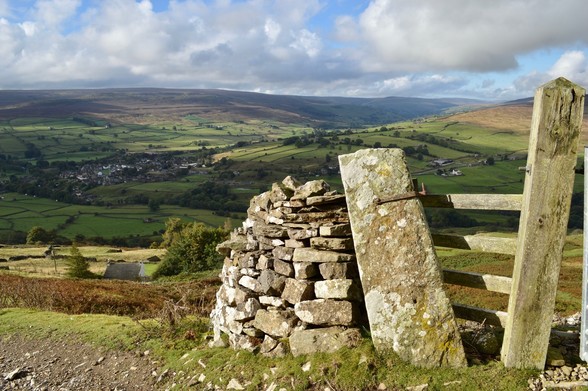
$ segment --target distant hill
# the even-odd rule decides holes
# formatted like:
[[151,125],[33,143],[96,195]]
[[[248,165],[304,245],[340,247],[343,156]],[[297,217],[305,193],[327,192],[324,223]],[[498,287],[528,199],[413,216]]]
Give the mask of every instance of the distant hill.
[[346,127],[383,124],[427,116],[443,114],[462,105],[471,106],[484,103],[479,101],[448,99],[429,99],[398,97],[370,98],[316,97],[275,95],[247,92],[215,90],[153,89],[140,89],[59,90],[20,91],[0,91],[0,119],[31,117],[70,117],[75,115],[94,116],[117,122],[133,123],[153,123],[154,119],[163,120],[178,120],[189,114],[211,120],[236,121],[253,119],[305,124],[320,127]]
[[[533,108],[533,98],[526,98],[512,101],[498,105],[476,109],[448,117],[449,120],[485,127],[502,131],[510,131],[520,133],[529,133]],[[588,105],[585,105],[584,109],[583,130],[581,138],[583,143],[588,142]]]

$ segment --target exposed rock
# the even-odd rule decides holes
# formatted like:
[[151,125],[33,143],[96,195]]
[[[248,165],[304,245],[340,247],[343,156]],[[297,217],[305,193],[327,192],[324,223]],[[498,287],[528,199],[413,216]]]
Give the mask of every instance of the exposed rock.
[[279,338],[289,336],[293,330],[298,320],[292,311],[286,310],[259,310],[255,318],[254,324],[256,328],[273,337]]
[[326,299],[318,299],[316,300],[303,301],[296,304],[294,308],[296,315],[303,321],[310,324],[324,326],[349,326],[354,324],[358,317],[357,305],[353,304],[352,302]]
[[306,212],[300,211],[297,213],[292,214],[288,214],[284,216],[284,222],[291,223],[305,223],[320,222],[327,223],[325,222],[338,223],[347,223],[349,219],[347,212],[345,208],[340,209],[331,211],[315,212]]
[[355,256],[350,254],[341,253],[332,251],[323,251],[315,249],[309,248],[298,248],[294,249],[293,260],[295,262],[302,262],[325,263],[350,262],[355,260]]
[[269,296],[259,296],[259,299],[258,297],[260,303],[265,306],[282,307],[284,306],[284,303],[281,297]]
[[216,246],[216,251],[220,253],[225,256],[230,256],[231,250],[240,251],[248,251],[248,244],[247,237],[240,235],[232,238],[221,243]]
[[272,350],[269,352],[263,355],[272,358],[277,358],[284,357],[287,353],[287,349],[283,342],[279,342],[277,346]]
[[273,263],[274,265],[274,271],[277,273],[287,277],[293,277],[294,275],[294,268],[292,263],[280,260],[281,259],[275,259]]
[[352,238],[333,238],[319,237],[315,237],[310,239],[310,244],[312,248],[324,250],[343,251],[348,251],[354,249],[353,240]]
[[234,349],[238,349],[245,350],[252,352],[256,350],[262,341],[258,338],[247,335],[241,334],[229,334],[229,343]]
[[559,349],[551,347],[549,347],[547,353],[546,361],[546,365],[547,365],[555,367],[561,367],[565,365],[565,360],[563,356],[563,355]]
[[294,191],[302,185],[302,183],[295,178],[291,176],[287,176],[282,182],[282,183],[286,189],[288,189],[292,191]]
[[254,235],[260,237],[264,236],[270,238],[288,238],[288,233],[287,229],[279,225],[270,225],[262,223],[255,223],[252,228]]
[[262,254],[258,259],[257,268],[260,270],[270,269],[273,268],[273,259],[269,258],[265,255]]
[[323,263],[319,264],[319,270],[322,277],[327,280],[333,279],[337,279],[358,278],[359,274],[357,264],[352,262],[343,262],[339,263]]
[[356,301],[361,301],[363,298],[363,294],[357,281],[349,279],[331,279],[333,280],[317,281],[314,285],[314,293],[317,298],[330,299],[340,299]]
[[250,298],[246,301],[238,304],[236,308],[235,320],[240,321],[245,321],[249,320],[254,319],[256,314],[259,309],[261,309],[261,305],[257,299],[253,298]]
[[223,284],[219,289],[217,293],[217,298],[218,298],[230,306],[235,306],[239,303],[245,302],[251,295],[238,287],[232,288],[227,285]]
[[242,276],[239,280],[239,285],[250,290],[254,292],[260,292],[260,285],[257,279],[254,278],[250,276]]
[[265,295],[276,296],[280,296],[284,286],[286,278],[272,270],[267,269],[262,271],[257,281],[259,285],[259,291],[264,293]]
[[329,353],[334,352],[344,347],[355,347],[361,340],[361,334],[359,329],[354,328],[346,329],[342,327],[331,327],[327,328],[300,330],[294,331],[290,337],[290,349],[293,355],[296,356],[320,353]]
[[306,204],[309,206],[315,205],[332,204],[345,204],[345,195],[341,194],[334,195],[313,196],[306,198]]
[[330,186],[326,182],[322,180],[314,180],[306,183],[300,186],[295,189],[294,194],[291,198],[293,200],[307,199],[309,197],[316,196],[320,196],[324,194],[330,190]]
[[293,262],[294,272],[294,277],[297,279],[309,279],[314,277],[318,275],[319,273],[318,269],[317,264],[309,262]]
[[309,228],[291,229],[287,229],[288,237],[291,239],[297,240],[301,240],[308,239],[313,237],[318,236],[318,230],[315,228],[311,228],[310,226],[306,226]]
[[276,183],[274,183],[273,182],[271,191],[269,196],[272,203],[275,203],[279,201],[284,201],[289,200],[292,195],[293,195],[294,191],[286,187]]
[[261,210],[266,211],[270,209],[271,202],[270,193],[269,191],[253,197],[250,201],[250,206],[248,212],[248,214],[254,215]]
[[299,280],[291,278],[286,280],[284,289],[281,298],[291,304],[295,304],[307,300],[311,300],[315,298],[314,291],[314,283],[309,281]]
[[305,240],[299,240],[291,239],[287,239],[285,242],[285,247],[292,248],[308,247],[309,245],[309,241]]
[[275,258],[287,261],[292,261],[294,250],[295,249],[281,246],[279,247],[275,247],[273,251],[272,250],[272,254]]
[[265,354],[269,353],[271,351],[278,345],[279,341],[273,338],[268,335],[266,335],[261,345],[260,346],[260,353]]
[[390,196],[408,194],[413,190],[412,181],[401,149],[365,149],[352,154],[339,156],[342,178],[347,197],[347,202],[373,342],[377,350],[382,351],[392,349],[404,360],[418,366],[426,367],[447,366],[460,367],[467,365],[460,336],[451,305],[443,290],[441,273],[422,205],[418,199],[410,197],[378,205],[377,200]]

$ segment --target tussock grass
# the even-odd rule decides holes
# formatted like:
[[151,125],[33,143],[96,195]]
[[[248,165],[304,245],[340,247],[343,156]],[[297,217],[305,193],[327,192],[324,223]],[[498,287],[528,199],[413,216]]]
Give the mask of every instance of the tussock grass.
[[204,279],[195,281],[171,284],[141,284],[132,282],[114,281],[77,280],[46,278],[35,278],[4,274],[0,274],[0,308],[17,307],[74,314],[102,314],[131,316],[137,318],[148,318],[157,316],[165,308],[167,303],[182,300],[191,309],[191,313],[206,316],[211,310],[214,304],[214,297],[219,284],[219,279]]

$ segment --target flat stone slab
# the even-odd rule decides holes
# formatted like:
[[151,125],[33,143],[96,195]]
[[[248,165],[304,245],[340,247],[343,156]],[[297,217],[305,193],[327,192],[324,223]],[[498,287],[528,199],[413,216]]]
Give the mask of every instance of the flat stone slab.
[[416,366],[427,367],[449,366],[458,367],[467,365],[461,339],[450,303],[443,289],[441,271],[435,252],[422,205],[417,198],[407,198],[378,205],[376,201],[390,196],[405,195],[414,190],[402,149],[365,149],[352,154],[339,156],[340,168],[347,199],[347,203],[357,259],[374,346],[379,351],[393,350],[404,360]]
[[315,249],[309,248],[295,248],[293,255],[293,261],[296,262],[327,263],[350,262],[355,260],[355,256],[350,254],[341,253],[332,251],[323,251]]
[[330,328],[311,329],[294,331],[291,335],[289,340],[291,352],[295,356],[313,354],[321,352],[329,353],[334,352],[344,347],[355,347],[362,339],[359,329],[353,328],[346,329],[343,327],[328,327]]

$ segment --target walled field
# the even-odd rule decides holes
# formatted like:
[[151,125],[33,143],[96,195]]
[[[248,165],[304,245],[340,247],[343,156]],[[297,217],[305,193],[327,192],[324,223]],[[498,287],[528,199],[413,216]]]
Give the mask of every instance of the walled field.
[[88,237],[100,236],[106,238],[136,236],[159,236],[165,227],[165,222],[172,217],[179,217],[187,221],[199,222],[212,226],[222,226],[228,218],[215,215],[212,211],[178,207],[170,205],[164,205],[156,212],[151,212],[146,205],[130,205],[107,207],[76,205],[71,205],[41,198],[27,196],[14,193],[3,194],[0,203],[0,230],[27,231],[35,225],[41,226],[47,230],[56,230],[57,234],[73,239],[77,235]]
[[[0,248],[0,259],[8,260],[12,257],[25,257],[24,259],[14,260],[0,264],[10,268],[10,274],[14,274],[31,277],[41,277],[62,278],[66,277],[67,264],[66,263],[66,258],[70,253],[70,246],[58,246],[54,248],[56,257],[53,259],[49,259],[42,256],[47,247],[31,246],[12,246]],[[80,246],[78,248],[83,256],[94,260],[90,262],[90,271],[99,275],[103,275],[108,262],[114,261],[135,262],[145,262],[149,257],[156,256],[162,258],[167,251],[163,249],[133,249],[104,246]],[[146,273],[149,277],[154,271],[158,264],[145,263],[145,269]]]
[[[324,178],[336,189],[342,189],[338,173],[337,156],[373,146],[409,148],[427,147],[428,155],[407,155],[407,162],[412,173],[432,193],[522,193],[524,174],[519,168],[525,166],[528,135],[522,128],[521,118],[528,114],[525,108],[517,110],[507,107],[505,122],[491,121],[489,115],[476,120],[475,113],[400,122],[381,126],[352,129],[325,130],[322,137],[328,141],[325,146],[315,142],[298,147],[294,144],[284,145],[284,138],[313,136],[313,129],[307,125],[284,123],[272,120],[251,119],[237,122],[212,120],[194,114],[172,119],[166,116],[142,117],[141,123],[114,123],[107,127],[108,121],[90,117],[48,118],[20,118],[0,121],[0,154],[12,155],[34,164],[35,160],[22,158],[32,143],[49,162],[61,160],[84,161],[106,157],[121,149],[136,152],[181,151],[187,156],[204,148],[220,147],[214,158],[217,162],[226,157],[230,163],[224,168],[205,168],[206,172],[160,182],[141,183],[130,181],[121,184],[96,187],[87,192],[112,207],[77,206],[13,194],[4,194],[0,206],[0,230],[27,231],[36,224],[71,238],[77,235],[110,237],[146,236],[158,234],[167,218],[176,216],[215,226],[222,225],[226,219],[206,210],[197,210],[166,205],[165,200],[188,191],[209,180],[226,183],[240,205],[246,206],[250,198],[290,174],[303,181]],[[120,205],[126,198],[139,195],[164,201],[161,209],[154,214],[144,205]],[[452,159],[453,163],[440,169],[459,169],[464,176],[438,176],[439,168],[430,166],[432,159]],[[0,161],[0,184],[12,175],[23,175],[22,171],[3,170]],[[581,191],[583,176],[577,176],[575,191]],[[492,165],[483,164],[489,156],[496,162]],[[494,110],[493,115],[499,116],[500,111]],[[509,120],[516,119],[509,128]]]

